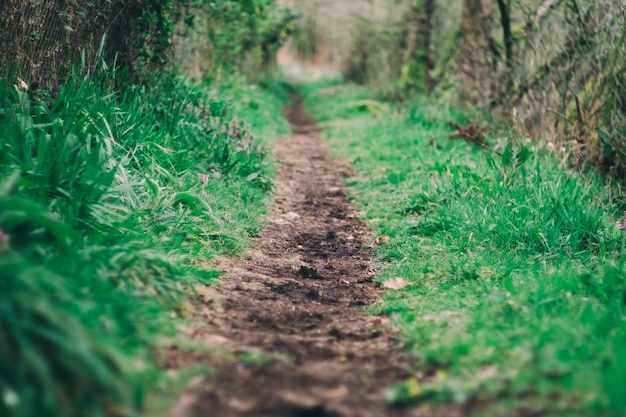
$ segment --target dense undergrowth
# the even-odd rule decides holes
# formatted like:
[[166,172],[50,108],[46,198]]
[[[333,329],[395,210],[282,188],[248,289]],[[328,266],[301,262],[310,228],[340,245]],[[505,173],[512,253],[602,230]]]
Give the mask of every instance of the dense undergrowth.
[[280,115],[280,98],[233,76],[228,82],[191,86],[179,77],[156,77],[148,88],[123,82],[123,75],[103,68],[101,75],[71,77],[63,86],[50,92],[28,90],[10,77],[0,80],[0,370],[0,416],[79,416],[130,415],[143,407],[146,388],[164,377],[155,364],[156,351],[183,315],[184,302],[195,284],[209,282],[218,274],[205,265],[219,254],[238,254],[260,229],[260,214],[264,211],[273,179],[273,163],[261,137],[268,138],[289,129]]
[[558,162],[512,132],[487,141],[493,152],[447,136],[453,132],[444,122],[466,123],[462,112],[420,98],[390,109],[369,100],[367,89],[323,82],[303,87],[308,109],[327,129],[334,153],[352,162],[356,176],[348,181],[355,201],[379,237],[378,257],[385,263],[379,277],[393,285],[375,311],[390,313],[405,339],[409,353],[417,359],[413,377],[388,391],[388,400],[394,403],[466,403],[474,414],[492,416],[537,415],[622,416],[626,405],[622,390],[626,383],[626,293],[625,236],[616,223],[624,209],[623,195],[618,188],[589,173],[559,170]]

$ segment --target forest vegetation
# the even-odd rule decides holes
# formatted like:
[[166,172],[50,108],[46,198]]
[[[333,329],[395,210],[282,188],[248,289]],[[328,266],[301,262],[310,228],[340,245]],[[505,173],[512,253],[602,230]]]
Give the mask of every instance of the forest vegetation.
[[[293,18],[271,1],[104,1],[24,2],[20,0],[0,4],[0,37],[3,50],[0,96],[0,416],[77,416],[130,415],[146,406],[146,395],[173,381],[157,368],[157,355],[178,332],[197,284],[211,282],[219,273],[206,266],[218,255],[240,253],[262,226],[262,217],[272,188],[274,168],[266,140],[289,130],[280,110],[281,98],[247,82],[239,70],[245,60],[259,73],[286,35],[285,28]],[[211,45],[201,78],[192,83],[190,77],[176,70],[195,57],[177,51],[192,35]]]
[[396,1],[379,0],[335,2],[322,0],[312,1],[282,0],[301,14],[300,23],[290,42],[290,48],[302,59],[322,58],[329,64],[337,67],[345,80],[367,84],[377,92],[377,96],[388,99],[404,99],[412,93],[422,93],[483,113],[471,122],[478,126],[482,121],[503,120],[514,125],[521,135],[530,137],[584,165],[592,165],[614,176],[623,177],[624,144],[622,140],[624,121],[624,65],[626,61],[624,43],[626,19],[623,2],[618,0],[597,1],[577,0],[470,0],[456,1],[434,0]]
[[[376,254],[382,266],[377,279],[388,289],[384,299],[369,312],[389,315],[414,363],[410,377],[385,391],[389,405],[419,407],[465,404],[469,413],[493,416],[532,415],[624,416],[626,321],[626,205],[622,188],[626,175],[626,4],[621,0],[65,0],[61,1],[5,0],[0,4],[0,247],[0,415],[13,417],[141,415],[194,373],[211,373],[200,368],[175,376],[164,371],[158,355],[175,340],[180,344],[195,301],[220,274],[212,264],[218,256],[242,256],[262,229],[274,188],[276,166],[271,149],[272,138],[290,131],[281,108],[290,101],[288,83],[304,97],[306,108],[321,125],[334,154],[352,163],[355,176],[347,181],[353,200],[376,235]],[[277,66],[277,55],[292,65],[292,69]],[[306,80],[317,74],[332,74],[332,79]]]
[[625,415],[622,394],[626,381],[621,359],[625,339],[624,210],[624,69],[625,3],[618,1],[534,1],[442,0],[347,2],[319,1],[284,1],[303,16],[288,46],[298,57],[336,69],[344,82],[322,80],[302,88],[308,110],[321,124],[335,154],[351,162],[356,174],[348,182],[354,199],[378,237],[378,255],[385,265],[378,277],[389,293],[371,312],[390,314],[415,362],[414,375],[387,392],[388,402],[430,408],[435,404],[464,404],[469,415]]

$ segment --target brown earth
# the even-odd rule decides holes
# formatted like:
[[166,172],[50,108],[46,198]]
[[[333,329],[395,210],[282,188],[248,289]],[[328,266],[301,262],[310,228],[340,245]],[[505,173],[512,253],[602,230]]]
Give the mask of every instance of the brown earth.
[[199,307],[204,324],[193,329],[193,338],[199,342],[213,346],[212,353],[171,352],[167,359],[171,367],[205,364],[215,370],[214,376],[197,378],[170,413],[175,417],[237,417],[241,416],[312,417],[332,416],[341,417],[458,415],[449,409],[445,412],[430,412],[386,407],[382,391],[408,375],[404,369],[410,363],[402,354],[398,340],[387,324],[388,318],[366,315],[365,308],[378,300],[381,294],[380,285],[372,280],[375,272],[371,262],[373,238],[348,199],[340,180],[350,175],[349,167],[330,157],[324,143],[315,136],[316,128],[311,118],[302,111],[298,98],[295,106],[284,110],[293,127],[293,136],[278,139],[275,151],[280,163],[276,198],[269,217],[269,225],[256,240],[251,254],[247,260],[225,260],[219,266],[228,273],[219,286],[204,291],[205,303]]

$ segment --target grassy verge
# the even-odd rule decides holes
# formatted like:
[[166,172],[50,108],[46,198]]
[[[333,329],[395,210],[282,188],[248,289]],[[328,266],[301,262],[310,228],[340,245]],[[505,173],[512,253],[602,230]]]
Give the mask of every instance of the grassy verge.
[[385,265],[378,278],[391,288],[374,311],[390,313],[404,337],[408,351],[417,359],[413,377],[388,391],[388,401],[427,407],[429,403],[466,403],[476,415],[499,416],[530,415],[624,416],[626,377],[626,268],[624,264],[624,233],[615,226],[624,208],[621,192],[592,175],[561,171],[554,160],[513,134],[491,142],[498,153],[487,151],[464,141],[447,139],[451,131],[444,122],[466,123],[463,113],[419,99],[397,109],[367,102],[367,90],[326,82],[303,87],[309,111],[328,128],[327,135],[335,154],[353,163],[356,176],[348,181],[354,200],[379,238],[378,255]]
[[289,129],[280,116],[280,100],[260,89],[236,80],[224,86],[207,85],[191,87],[178,77],[156,79],[150,89],[117,81],[108,71],[88,79],[74,78],[52,92],[26,90],[16,80],[0,79],[0,299],[0,416],[79,416],[130,415],[143,408],[146,389],[164,378],[155,364],[155,354],[164,336],[173,333],[174,324],[184,317],[180,307],[197,283],[210,283],[217,274],[205,265],[218,255],[238,255],[261,228],[260,215],[265,210],[273,176],[273,164],[261,136],[268,138]]

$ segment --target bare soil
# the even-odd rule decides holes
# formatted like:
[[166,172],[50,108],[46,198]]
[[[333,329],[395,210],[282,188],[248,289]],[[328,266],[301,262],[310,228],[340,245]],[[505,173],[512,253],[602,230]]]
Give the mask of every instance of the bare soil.
[[278,140],[274,149],[280,163],[276,198],[269,217],[269,225],[256,240],[250,256],[244,260],[223,260],[220,265],[227,273],[220,286],[207,290],[204,304],[199,307],[204,324],[192,330],[196,341],[213,346],[212,353],[171,352],[167,359],[171,367],[206,364],[216,371],[212,376],[196,379],[170,413],[176,417],[237,417],[242,416],[307,417],[335,416],[340,417],[457,415],[449,409],[443,414],[387,407],[383,399],[383,390],[408,375],[404,369],[410,362],[402,355],[399,343],[384,317],[365,314],[366,307],[376,302],[381,294],[380,285],[373,280],[372,250],[373,239],[348,198],[340,181],[351,173],[345,164],[330,157],[324,142],[317,138],[314,121],[302,110],[299,99],[295,97],[296,106],[284,109],[293,127],[293,135]]

